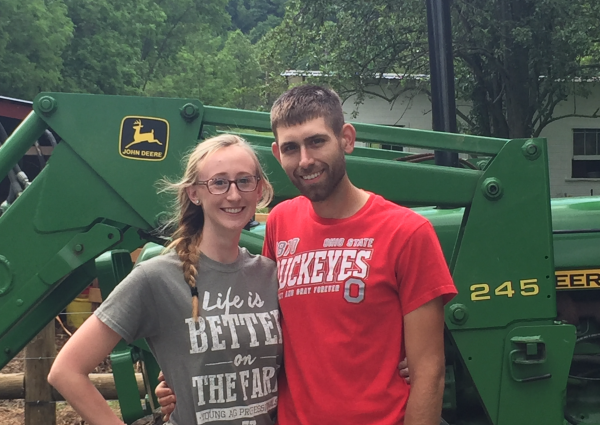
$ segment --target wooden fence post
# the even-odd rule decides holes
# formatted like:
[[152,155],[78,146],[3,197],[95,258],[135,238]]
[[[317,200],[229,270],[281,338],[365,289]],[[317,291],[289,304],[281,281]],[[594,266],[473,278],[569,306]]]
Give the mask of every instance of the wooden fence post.
[[25,425],[56,425],[56,407],[52,395],[52,388],[46,380],[56,353],[54,319],[28,344],[25,353],[25,380],[24,384],[25,388]]

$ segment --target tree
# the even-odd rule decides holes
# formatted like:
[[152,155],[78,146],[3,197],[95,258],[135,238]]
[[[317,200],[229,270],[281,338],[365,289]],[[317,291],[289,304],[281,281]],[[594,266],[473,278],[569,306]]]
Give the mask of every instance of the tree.
[[161,17],[158,11],[135,6],[131,3],[112,0],[103,0],[91,2],[80,0],[66,0],[70,17],[75,25],[74,39],[63,54],[65,68],[63,74],[64,82],[62,87],[63,91],[108,94],[138,94],[141,83],[141,75],[143,68],[141,57],[141,41],[145,25],[153,25]]
[[223,49],[219,54],[217,59],[228,78],[226,89],[230,92],[229,100],[223,105],[227,107],[246,109],[256,109],[262,106],[260,91],[263,83],[262,78],[263,72],[256,58],[255,49],[248,38],[238,30],[229,34]]
[[140,0],[136,2],[125,2],[118,0],[98,0],[91,2],[84,0],[66,0],[69,15],[76,26],[74,40],[64,54],[65,68],[63,90],[110,94],[142,94],[150,81],[168,74],[173,60],[193,35],[199,31],[213,33],[224,30],[229,21],[225,12],[226,0]]
[[164,0],[160,1],[154,0],[153,2],[160,6],[164,17],[162,21],[157,23],[156,27],[146,32],[142,54],[142,60],[147,61],[149,66],[144,79],[143,89],[147,83],[155,78],[159,78],[170,73],[172,64],[171,60],[175,58],[182,48],[193,42],[199,33],[209,34],[213,37],[223,35],[230,22],[230,17],[226,11],[227,0]]
[[67,14],[67,9],[62,1],[44,0],[0,0],[0,69],[0,95],[28,99],[32,99],[40,91],[56,90],[60,85],[63,65],[61,53],[72,37],[73,25]]
[[251,42],[256,42],[269,30],[280,24],[285,12],[285,5],[288,0],[230,0],[227,7],[227,10],[231,16],[233,28],[238,29],[250,37]]
[[[572,84],[596,76],[599,68],[598,41],[600,37],[600,7],[596,1],[582,0],[454,0],[452,7],[453,34],[458,96],[470,100],[474,106],[470,115],[459,114],[471,132],[500,137],[536,137],[547,124],[558,118],[553,116],[555,106],[572,93],[586,94],[586,84]],[[347,0],[292,0],[282,24],[265,37],[273,50],[269,53],[278,57],[282,68],[319,69],[331,76],[328,80],[346,97],[356,94],[359,102],[368,94],[380,96],[391,102],[405,90],[412,89],[422,83],[408,78],[393,86],[381,79],[381,73],[390,72],[405,75],[428,73],[428,51],[424,0],[372,0],[366,3]],[[374,84],[386,84],[387,91],[368,91]]]
[[[286,0],[139,0],[135,3],[116,0],[0,0],[0,95],[32,98],[40,91],[54,90],[72,92],[131,95],[195,96],[212,105],[252,108],[265,108],[265,76],[257,59],[256,49],[251,42],[281,22]],[[234,23],[227,11],[228,7],[235,16]],[[246,33],[240,32],[237,28],[242,27]]]
[[194,97],[200,99],[204,104],[216,106],[247,109],[261,109],[264,104],[261,93],[263,89],[263,73],[255,55],[255,48],[244,34],[237,30],[221,38],[212,38],[203,33],[197,33],[195,42],[181,50],[174,62],[174,66],[170,74],[148,86],[148,93],[152,95],[165,96],[177,96]]
[[472,83],[465,87],[465,93],[472,99],[475,106],[470,125],[483,134],[504,137],[537,137],[546,125],[562,117],[554,116],[554,107],[573,93],[586,95],[587,85],[573,83],[596,77],[599,69],[598,56],[591,58],[600,36],[600,9],[596,3],[587,1],[499,0],[492,2],[472,0],[455,4],[455,51],[460,65],[470,70]]

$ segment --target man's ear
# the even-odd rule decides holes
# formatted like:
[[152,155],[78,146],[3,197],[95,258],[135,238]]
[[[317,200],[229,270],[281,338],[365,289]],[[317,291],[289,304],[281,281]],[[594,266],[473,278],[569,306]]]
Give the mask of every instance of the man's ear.
[[280,151],[277,143],[276,141],[272,143],[271,148],[272,148],[272,152],[274,156],[281,165],[281,160]]
[[356,130],[351,123],[345,123],[342,128],[341,136],[342,136],[343,147],[344,153],[348,154],[352,153],[354,149],[356,138]]

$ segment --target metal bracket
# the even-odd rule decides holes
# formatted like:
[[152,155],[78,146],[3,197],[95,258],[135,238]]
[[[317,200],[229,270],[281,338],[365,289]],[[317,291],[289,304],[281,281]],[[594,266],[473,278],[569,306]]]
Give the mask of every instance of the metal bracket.
[[38,276],[45,284],[52,285],[79,267],[97,256],[111,247],[119,243],[122,237],[121,231],[116,227],[101,223],[97,223],[87,232],[78,234],[74,237],[39,271]]
[[[122,341],[116,346],[111,355],[111,359],[113,367],[113,372],[123,419],[127,424],[132,423],[143,416],[151,414],[158,403],[153,390],[158,384],[158,374],[160,369],[145,340],[138,340],[129,345]],[[96,259],[96,266],[99,285],[101,289],[103,298],[107,298],[110,293],[132,269],[132,263],[130,253],[125,250],[114,250],[105,253]],[[134,364],[137,360],[141,362],[144,385],[146,390],[145,407],[140,401],[139,392],[135,375]]]
[[510,341],[518,347],[509,353],[509,364],[511,376],[516,382],[532,382],[552,378],[550,373],[523,378],[519,378],[515,373],[515,365],[539,365],[546,362],[546,346],[541,336],[530,336],[526,337],[512,337]]
[[127,346],[122,340],[113,351],[110,356],[115,384],[117,390],[122,417],[125,423],[129,424],[149,413],[142,405],[135,375],[134,363],[138,360],[138,349],[133,347]]

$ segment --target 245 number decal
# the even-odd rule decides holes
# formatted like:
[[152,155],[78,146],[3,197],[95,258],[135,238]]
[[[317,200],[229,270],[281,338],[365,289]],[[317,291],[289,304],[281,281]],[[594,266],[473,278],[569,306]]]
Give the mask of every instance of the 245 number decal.
[[[471,301],[482,301],[491,300],[490,285],[481,283],[483,284],[475,284],[470,286],[471,296]],[[520,291],[520,295],[525,297],[538,295],[540,291],[537,279],[524,279],[520,281],[520,287],[517,289]],[[512,281],[506,281],[494,289],[493,293],[496,296],[504,296],[511,298],[515,295],[516,291],[513,287]]]

